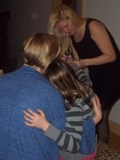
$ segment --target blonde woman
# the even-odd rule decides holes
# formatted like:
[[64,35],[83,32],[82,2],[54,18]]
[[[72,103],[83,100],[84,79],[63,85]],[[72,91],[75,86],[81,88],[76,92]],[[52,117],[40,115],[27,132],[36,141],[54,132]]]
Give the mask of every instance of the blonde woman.
[[52,12],[49,19],[48,28],[49,32],[56,34],[57,32],[62,35],[68,35],[64,38],[70,37],[72,44],[78,55],[79,59],[72,62],[70,63],[74,63],[81,67],[88,67],[89,71],[90,78],[93,84],[93,89],[100,99],[102,107],[103,114],[103,118],[101,122],[97,127],[98,131],[98,140],[102,141],[107,143],[109,138],[109,130],[108,119],[111,108],[116,101],[120,98],[120,85],[118,85],[120,81],[120,76],[119,72],[120,68],[120,52],[111,34],[103,23],[98,20],[91,18],[80,18],[75,11],[71,8],[65,5],[61,5],[57,7],[52,11]]

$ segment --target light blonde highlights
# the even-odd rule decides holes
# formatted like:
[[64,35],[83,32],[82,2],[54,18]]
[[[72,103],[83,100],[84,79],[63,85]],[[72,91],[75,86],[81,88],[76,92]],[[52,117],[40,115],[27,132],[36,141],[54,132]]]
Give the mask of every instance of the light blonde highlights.
[[61,48],[61,53],[62,53],[66,52],[70,44],[70,40],[69,39],[68,34],[65,33],[60,31],[56,25],[58,23],[56,21],[58,20],[57,17],[58,16],[53,14],[55,13],[51,14],[51,15],[48,22],[48,33],[52,35],[55,35],[59,40]]
[[77,28],[79,27],[80,23],[80,18],[75,11],[71,8],[67,6],[62,4],[63,5],[60,5],[53,9],[49,18],[48,25],[48,33],[52,35],[54,35],[58,37],[61,43],[62,53],[64,53],[68,49],[70,45],[70,41],[69,36],[68,34],[63,32],[58,29],[57,24],[61,21],[65,20],[70,19],[74,27],[75,26]]
[[77,28],[79,27],[80,23],[80,18],[76,12],[70,7],[63,4],[61,5],[60,5],[53,9],[49,18],[48,27],[48,31],[52,33],[53,32],[53,28],[55,29],[58,23],[61,21],[65,20],[70,19],[73,25]]

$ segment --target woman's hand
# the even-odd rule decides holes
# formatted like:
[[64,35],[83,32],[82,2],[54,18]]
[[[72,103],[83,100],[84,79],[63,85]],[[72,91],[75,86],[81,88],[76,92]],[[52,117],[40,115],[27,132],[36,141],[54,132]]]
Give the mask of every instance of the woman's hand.
[[64,54],[65,55],[62,55],[61,59],[66,62],[69,63],[71,61],[73,61],[73,59],[72,55],[68,55]]
[[97,95],[95,95],[92,99],[93,108],[95,113],[95,117],[94,115],[93,119],[96,125],[97,124],[98,124],[102,118],[102,111],[100,101]]
[[43,130],[44,131],[46,131],[48,128],[50,124],[49,123],[47,120],[45,115],[43,111],[39,109],[38,110],[37,109],[38,113],[34,112],[30,109],[26,110],[28,111],[23,111],[25,120],[26,120],[25,123],[28,127],[29,126],[39,128]]
[[87,67],[86,60],[87,59],[72,60],[74,59],[67,58],[66,62],[72,65],[72,64],[77,66],[81,68]]

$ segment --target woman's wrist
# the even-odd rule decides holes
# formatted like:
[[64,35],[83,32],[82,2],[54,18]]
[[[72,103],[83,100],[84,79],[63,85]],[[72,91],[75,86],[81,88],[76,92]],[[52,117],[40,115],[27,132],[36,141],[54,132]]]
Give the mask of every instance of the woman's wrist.
[[77,61],[76,62],[78,65],[79,66],[82,68],[89,66],[88,65],[88,59],[80,59]]
[[88,67],[89,65],[89,64],[88,61],[89,63],[88,59],[83,59],[83,67]]

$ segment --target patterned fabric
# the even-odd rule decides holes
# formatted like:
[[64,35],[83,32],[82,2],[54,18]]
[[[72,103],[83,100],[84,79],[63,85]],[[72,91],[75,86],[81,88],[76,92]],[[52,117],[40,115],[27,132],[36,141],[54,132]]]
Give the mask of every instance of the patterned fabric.
[[[82,99],[77,99],[70,111],[66,111],[66,132],[63,132],[57,129],[52,125],[51,125],[45,133],[45,135],[52,139],[58,144],[61,149],[67,151],[75,153],[78,152],[81,145],[81,142],[83,130],[83,120],[87,119],[89,117],[93,116],[93,112],[91,108],[86,104],[84,102]],[[89,125],[91,122],[90,120]],[[93,126],[92,129],[94,128]],[[93,122],[92,123],[93,125]]]
[[[92,109],[87,105],[85,103],[82,99],[77,99],[70,111],[66,111],[66,132],[63,132],[59,130],[52,125],[51,125],[45,133],[46,137],[47,136],[57,143],[61,149],[61,156],[65,159],[66,159],[64,156],[65,153],[68,157],[70,153],[69,152],[72,152],[74,157],[74,153],[80,151],[82,137],[83,131],[83,120],[88,119],[88,117],[92,117],[93,115],[94,114]],[[84,155],[80,153],[79,152],[79,157],[81,157],[81,154],[83,158],[85,156],[89,153],[84,153]],[[92,123],[94,126],[93,122]],[[66,152],[67,150],[68,152]],[[95,144],[95,141],[94,142]]]
[[94,95],[95,94],[92,88],[92,82],[89,76],[89,73],[88,68],[84,68],[84,69],[79,67],[75,65],[72,66],[72,67],[75,72],[77,76],[77,77],[84,86],[85,84],[85,88],[86,86],[88,93],[89,91],[90,100]]
[[97,154],[95,160],[120,160],[120,152],[114,149],[110,146],[107,144],[102,142],[98,142],[97,147]]

